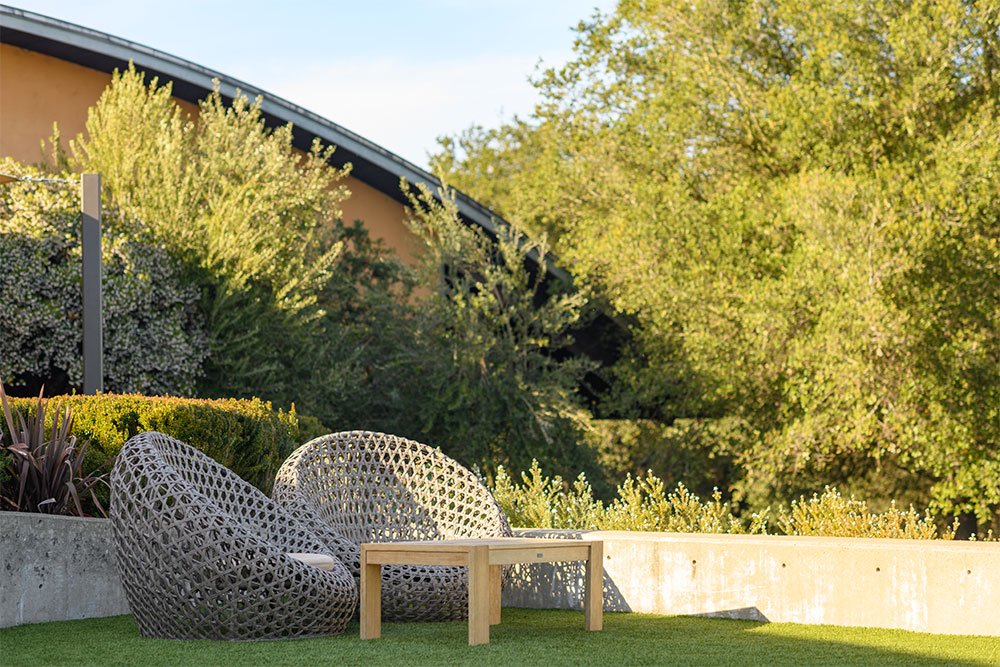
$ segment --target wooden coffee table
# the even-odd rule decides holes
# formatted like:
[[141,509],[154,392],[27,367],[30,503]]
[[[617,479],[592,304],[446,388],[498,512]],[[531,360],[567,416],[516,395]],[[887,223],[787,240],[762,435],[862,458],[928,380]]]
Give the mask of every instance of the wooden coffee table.
[[489,625],[499,624],[501,619],[501,566],[519,563],[586,561],[584,600],[585,629],[601,631],[603,623],[603,541],[530,538],[502,538],[462,539],[361,544],[360,633],[362,639],[375,639],[381,637],[381,565],[431,565],[468,567],[468,636],[470,645],[489,643]]

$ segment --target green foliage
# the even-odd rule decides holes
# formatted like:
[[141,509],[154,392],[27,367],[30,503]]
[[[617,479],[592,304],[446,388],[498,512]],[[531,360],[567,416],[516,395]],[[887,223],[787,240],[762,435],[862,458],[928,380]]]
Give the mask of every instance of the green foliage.
[[943,513],[973,512],[982,526],[1000,526],[1000,196],[1000,10],[994,2],[749,2],[647,0],[620,3],[613,13],[579,24],[575,60],[540,75],[535,84],[543,98],[532,118],[487,131],[477,128],[447,142],[436,162],[452,183],[529,229],[550,232],[583,285],[637,322],[633,346],[617,369],[618,391],[609,407],[624,415],[655,412],[660,419],[726,420],[740,425],[738,440],[692,431],[704,461],[732,456],[738,466],[730,480],[742,501],[758,508],[828,484],[849,485],[886,503],[903,492]]
[[[94,490],[100,482],[106,484],[105,475],[92,473],[83,475],[83,466],[89,441],[78,447],[76,438],[72,433],[73,413],[58,402],[54,410],[47,411],[47,404],[39,393],[34,414],[26,418],[18,409],[11,410],[2,382],[0,382],[0,399],[7,434],[0,432],[0,444],[9,436],[11,442],[4,450],[11,453],[10,470],[14,479],[9,493],[5,483],[0,489],[0,499],[8,503],[15,511],[86,516],[82,500],[90,499],[101,514],[107,516]],[[49,431],[46,435],[46,422],[49,422]]]
[[525,260],[533,250],[545,251],[514,230],[496,241],[461,222],[450,193],[404,187],[412,205],[407,223],[420,243],[416,251],[420,263],[410,271],[388,261],[350,261],[357,249],[374,260],[381,258],[379,248],[367,245],[364,238],[352,238],[343,266],[354,267],[360,285],[375,284],[375,289],[360,288],[332,322],[327,329],[351,355],[340,368],[344,398],[336,401],[336,416],[328,422],[334,428],[386,431],[432,444],[463,463],[491,475],[497,464],[526,467],[534,455],[561,469],[595,468],[593,452],[583,441],[588,416],[579,406],[575,391],[588,364],[575,360],[557,361],[552,353],[570,342],[568,330],[580,321],[582,301],[556,284],[545,284],[545,265],[529,271]]
[[497,500],[514,526],[532,528],[618,530],[714,533],[766,534],[768,514],[754,515],[745,521],[735,516],[729,503],[722,503],[720,491],[714,490],[710,500],[703,502],[682,484],[678,484],[674,492],[666,493],[664,482],[652,474],[634,478],[630,474],[619,488],[617,497],[607,504],[595,498],[590,485],[582,472],[572,485],[566,485],[558,475],[551,478],[543,476],[537,461],[533,461],[528,473],[521,472],[521,484],[511,478],[504,468],[499,468],[492,489]]
[[[0,340],[0,378],[14,387],[47,383],[50,390],[65,391],[82,385],[81,259],[79,186],[18,182],[0,188]],[[197,309],[198,292],[182,282],[180,265],[145,237],[117,235],[104,226],[102,238],[104,381],[108,391],[191,394],[209,348]],[[0,171],[26,179],[42,177],[38,171],[4,159]],[[105,209],[104,215],[113,219],[121,215],[115,209]]]
[[396,346],[384,359],[380,382],[387,382],[383,395],[397,403],[382,413],[389,431],[408,435],[434,444],[467,465],[477,465],[488,473],[498,464],[525,468],[533,457],[540,457],[561,469],[593,468],[593,454],[582,438],[589,416],[580,406],[575,391],[590,364],[580,359],[557,360],[552,353],[571,343],[569,330],[581,320],[583,297],[548,279],[545,259],[537,269],[527,267],[527,257],[534,251],[544,258],[545,248],[512,229],[493,240],[482,230],[462,224],[449,191],[434,193],[423,187],[408,190],[411,207],[408,225],[421,242],[418,284],[425,287],[395,324],[404,328],[395,336]]
[[[722,501],[721,492],[716,488],[704,502],[681,483],[669,494],[663,481],[651,473],[634,477],[628,475],[624,483],[618,487],[617,496],[607,503],[597,500],[585,476],[581,473],[571,485],[558,476],[546,477],[535,460],[527,473],[522,472],[520,482],[511,478],[506,469],[499,467],[492,488],[493,493],[513,526],[528,528],[652,531],[700,533],[812,535],[818,536],[917,539],[954,539],[957,524],[939,529],[940,520],[927,509],[921,514],[911,505],[907,511],[899,510],[893,500],[885,512],[873,512],[864,500],[843,497],[835,488],[827,487],[822,494],[814,494],[811,499],[800,498],[779,506],[775,514],[769,508],[749,516],[737,516],[731,503]],[[996,540],[991,531],[985,539]]]
[[505,513],[512,526],[539,528],[575,528],[595,525],[603,510],[600,501],[595,501],[592,490],[584,474],[580,474],[569,490],[559,475],[553,478],[543,477],[538,461],[532,461],[529,473],[521,472],[521,484],[511,478],[503,466],[498,467],[492,486],[492,493]]
[[309,431],[365,428],[393,432],[437,445],[453,456],[490,474],[497,463],[526,467],[534,455],[566,469],[595,468],[591,447],[582,443],[588,417],[574,394],[588,365],[575,360],[557,361],[553,354],[571,342],[567,331],[580,322],[582,299],[561,285],[545,284],[546,268],[528,270],[525,258],[544,249],[516,232],[495,241],[461,223],[449,194],[407,189],[413,211],[409,223],[424,247],[419,268],[407,269],[357,221],[348,226],[338,219],[337,203],[347,192],[338,182],[346,173],[325,166],[331,150],[316,145],[306,157],[292,153],[290,127],[265,130],[258,107],[238,97],[228,109],[216,93],[201,103],[197,123],[187,119],[170,98],[170,86],[160,87],[131,69],[117,75],[89,116],[86,135],[72,142],[72,167],[102,172],[110,200],[122,212],[107,224],[119,235],[151,237],[187,266],[187,279],[198,285],[211,347],[196,391],[207,396],[260,396],[281,406],[296,405],[319,419]]
[[332,169],[326,161],[334,149],[316,143],[306,155],[293,151],[291,125],[267,130],[258,105],[239,95],[228,108],[217,91],[201,102],[197,120],[188,118],[171,97],[171,85],[144,84],[144,75],[131,68],[116,75],[88,117],[86,134],[71,142],[73,167],[101,173],[110,199],[123,214],[108,225],[118,233],[149,235],[188,266],[188,280],[199,284],[211,347],[198,393],[211,396],[263,396],[285,407],[296,401],[324,418],[325,387],[336,365],[322,322],[326,314],[323,299],[333,281],[341,244],[334,221],[340,214],[338,203],[349,194],[340,182],[348,171]]
[[955,525],[940,532],[928,510],[921,517],[912,506],[905,512],[897,509],[894,501],[887,511],[875,514],[869,510],[866,501],[853,498],[845,498],[835,489],[827,487],[821,495],[815,494],[807,501],[803,498],[793,501],[789,509],[781,508],[777,520],[781,531],[787,535],[820,535],[825,536],[918,539],[954,539]]
[[639,477],[651,471],[671,489],[682,483],[699,495],[710,495],[716,487],[726,487],[735,469],[735,454],[739,449],[740,439],[746,436],[738,419],[678,419],[668,424],[650,419],[607,419],[593,420],[587,438],[598,453],[599,461],[611,479],[621,479],[628,475]]
[[[274,410],[270,403],[256,399],[244,400],[232,399],[212,400],[103,394],[62,396],[57,398],[74,416],[73,433],[77,438],[91,440],[96,446],[89,451],[85,470],[92,470],[106,464],[107,459],[116,455],[129,437],[139,432],[158,431],[179,439],[211,457],[266,493],[270,490],[275,474],[286,457],[310,435],[316,433],[313,419],[300,429],[299,418],[295,411]],[[33,401],[15,398],[10,401],[28,416],[35,414]],[[100,456],[94,449],[101,449]]]
[[113,74],[112,82],[88,114],[87,133],[72,141],[73,165],[100,172],[122,212],[140,221],[175,254],[196,257],[200,266],[213,275],[224,277],[232,290],[254,285],[271,290],[285,308],[298,309],[313,301],[333,267],[338,250],[325,234],[324,224],[339,216],[338,203],[349,194],[339,181],[347,172],[333,169],[325,162],[334,149],[316,143],[306,156],[293,152],[291,125],[266,130],[259,106],[239,94],[227,108],[217,90],[199,104],[198,120],[188,118],[171,97],[171,85],[158,86],[156,78],[145,84],[143,75],[130,66],[127,71]]
[[13,476],[10,467],[12,460],[11,454],[5,449],[0,448],[0,497],[7,493],[6,490],[8,482],[13,479]]

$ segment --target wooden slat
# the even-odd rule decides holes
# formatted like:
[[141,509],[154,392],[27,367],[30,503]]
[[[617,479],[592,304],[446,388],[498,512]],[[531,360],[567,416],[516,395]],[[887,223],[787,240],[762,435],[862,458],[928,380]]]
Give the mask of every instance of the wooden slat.
[[490,583],[489,546],[473,546],[469,555],[468,590],[468,631],[469,645],[476,645],[489,643],[490,622]]
[[543,545],[505,549],[490,549],[490,565],[504,565],[520,563],[573,561],[585,560],[589,557],[590,546],[575,544],[571,546],[560,545],[556,546]]
[[467,552],[471,547],[480,545],[478,540],[437,540],[435,541],[395,542],[373,543],[365,543],[370,553],[375,553],[382,551],[411,551],[418,552],[430,549],[445,552]]
[[496,550],[502,550],[526,547],[547,546],[553,546],[557,547],[568,546],[589,546],[594,540],[557,539],[543,538],[506,538],[494,544],[490,544],[491,549]]
[[443,550],[461,550],[466,547],[486,545],[494,549],[501,549],[550,544],[555,546],[568,544],[579,545],[589,545],[592,540],[577,540],[550,538],[491,537],[493,538],[428,540],[366,543],[371,551],[382,550],[414,550],[419,551],[428,546]]

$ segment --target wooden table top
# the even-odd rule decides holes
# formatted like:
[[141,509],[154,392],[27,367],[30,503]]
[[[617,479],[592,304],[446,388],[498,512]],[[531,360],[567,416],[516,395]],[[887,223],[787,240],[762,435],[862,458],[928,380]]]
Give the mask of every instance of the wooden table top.
[[439,550],[445,551],[456,550],[463,551],[471,547],[486,546],[491,550],[514,549],[528,547],[571,547],[590,546],[595,540],[562,539],[556,538],[495,537],[494,537],[486,538],[427,540],[369,543],[361,544],[367,551],[416,551]]

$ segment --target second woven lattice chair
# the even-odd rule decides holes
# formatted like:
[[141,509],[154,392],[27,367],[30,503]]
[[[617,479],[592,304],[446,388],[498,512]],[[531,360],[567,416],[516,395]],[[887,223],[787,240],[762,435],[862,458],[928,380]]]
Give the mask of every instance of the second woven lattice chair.
[[[507,519],[489,490],[468,470],[438,450],[411,440],[381,433],[356,431],[331,434],[313,440],[296,450],[279,469],[272,495],[279,503],[311,516],[320,538],[326,543],[345,545],[337,555],[358,579],[361,542],[495,537],[512,535]],[[459,620],[467,615],[467,574],[463,567],[383,566],[382,613],[386,620],[406,621]]]

